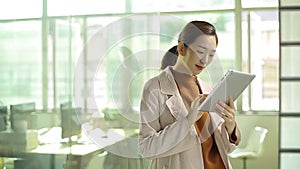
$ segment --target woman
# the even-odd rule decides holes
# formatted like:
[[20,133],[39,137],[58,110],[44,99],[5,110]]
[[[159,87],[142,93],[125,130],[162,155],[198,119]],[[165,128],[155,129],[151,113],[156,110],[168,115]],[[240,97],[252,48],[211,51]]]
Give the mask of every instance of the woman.
[[235,121],[235,115],[236,111],[231,96],[228,103],[218,102],[216,112],[201,112],[196,109],[204,100],[211,89],[212,88],[196,76],[202,72],[209,64],[213,59],[218,43],[218,38],[214,26],[207,22],[203,21],[192,21],[185,26],[179,36],[177,48],[178,57],[175,65],[166,67],[159,75],[149,80],[144,86],[140,110],[141,121],[139,146],[142,154],[145,158],[151,159],[150,168],[157,169],[232,169],[229,159],[226,155],[233,150],[240,140],[240,132]]

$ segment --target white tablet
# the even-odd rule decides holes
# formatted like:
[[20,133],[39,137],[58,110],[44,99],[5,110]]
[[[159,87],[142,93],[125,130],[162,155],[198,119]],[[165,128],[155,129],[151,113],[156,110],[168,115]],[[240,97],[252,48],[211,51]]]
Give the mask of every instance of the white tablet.
[[255,77],[255,74],[245,73],[247,72],[241,72],[233,70],[229,70],[222,78],[213,89],[209,94],[202,104],[199,106],[198,110],[203,111],[207,111],[214,112],[215,110],[215,105],[216,105],[218,101],[222,100],[226,103],[228,100],[228,96],[232,96],[234,102],[238,97],[249,85]]

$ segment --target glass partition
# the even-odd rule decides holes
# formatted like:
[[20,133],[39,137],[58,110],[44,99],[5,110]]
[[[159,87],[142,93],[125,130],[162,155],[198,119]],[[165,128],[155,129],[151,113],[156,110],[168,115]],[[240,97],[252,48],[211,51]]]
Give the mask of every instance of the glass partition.
[[75,0],[77,1],[71,0],[48,0],[47,3],[48,9],[47,7],[48,15],[49,16],[64,16],[81,15],[102,14],[123,13],[125,12],[126,2],[125,0],[115,0],[111,1],[101,0]]
[[131,5],[130,7],[132,12],[159,12],[180,11],[190,11],[197,10],[197,11],[202,10],[206,10],[227,9],[233,9],[235,4],[235,0],[220,0],[216,1],[208,0],[202,0],[200,4],[199,1],[195,0],[184,1],[178,0],[162,0],[164,1],[158,0],[142,0],[144,1],[136,0],[131,0]]
[[55,100],[56,105],[53,105],[53,107],[59,107],[59,102],[67,100],[71,100],[73,96],[74,77],[75,67],[81,52],[83,44],[81,37],[81,29],[80,24],[75,21],[71,19],[69,20],[56,20],[53,22],[51,22],[53,31],[49,39],[50,44],[49,45],[52,50],[53,54],[53,61],[54,67],[48,71],[54,70],[54,79],[53,79],[55,83],[53,84],[55,88],[55,98],[51,98],[48,100]]
[[300,160],[300,154],[290,153],[281,153],[280,157],[282,161],[280,167],[280,168],[285,169],[296,169],[300,168],[300,163],[299,158]]
[[23,102],[29,102],[31,101],[37,103],[38,107],[41,107],[42,103],[42,59],[41,52],[42,48],[41,27],[41,21],[20,21],[16,22],[0,23],[0,52],[1,50],[0,57],[0,82],[1,93],[0,100],[5,104],[15,104]]
[[242,0],[242,7],[244,8],[259,7],[274,7],[278,6],[278,0]]
[[39,18],[42,16],[42,12],[43,6],[42,7],[43,0],[28,0],[24,1],[20,0],[4,0],[6,1],[1,1],[0,10],[0,20],[3,19],[15,19],[34,18]]
[[282,66],[281,76],[286,77],[300,77],[300,68],[298,64],[299,62],[300,64],[300,59],[299,55],[300,51],[300,47],[298,46],[283,46],[281,52],[284,57],[281,58],[281,68]]
[[280,139],[281,146],[280,144],[281,149],[296,149],[300,147],[300,141],[299,143],[300,137],[300,133],[298,132],[299,128],[300,118],[298,117],[282,117],[281,120],[281,141]]
[[297,0],[282,0],[280,2],[282,7],[283,6],[295,6],[299,5],[299,1]]
[[287,42],[300,41],[300,32],[297,25],[299,24],[296,21],[300,20],[300,11],[282,11],[281,14],[281,20],[282,20],[280,24],[281,28],[281,37],[283,42]]
[[300,108],[300,104],[298,104],[299,102],[300,101],[298,96],[300,92],[300,82],[281,82],[281,112],[284,113],[291,113],[293,112],[298,113]]
[[[278,65],[279,51],[279,42],[278,31],[279,33],[278,16],[277,11],[248,11],[243,13],[242,17],[243,21],[242,23],[243,37],[243,56],[242,69],[245,71],[249,71],[257,75],[253,81],[251,85],[251,108],[254,110],[279,110],[279,102],[278,98],[279,96],[278,89],[279,91],[278,81],[279,63]],[[246,109],[246,106],[243,108]]]

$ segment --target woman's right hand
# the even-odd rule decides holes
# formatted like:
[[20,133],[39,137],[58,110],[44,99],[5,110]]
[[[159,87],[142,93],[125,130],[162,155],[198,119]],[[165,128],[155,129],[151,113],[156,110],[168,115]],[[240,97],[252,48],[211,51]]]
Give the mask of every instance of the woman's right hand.
[[190,110],[187,116],[187,119],[190,125],[192,125],[198,120],[199,120],[203,113],[203,112],[198,110],[199,105],[206,99],[207,95],[208,94],[201,94],[196,97],[196,98],[191,104]]

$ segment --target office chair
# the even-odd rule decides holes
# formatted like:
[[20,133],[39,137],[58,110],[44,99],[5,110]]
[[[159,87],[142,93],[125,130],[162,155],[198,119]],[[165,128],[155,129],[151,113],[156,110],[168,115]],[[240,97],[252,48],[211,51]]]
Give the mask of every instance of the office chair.
[[257,126],[253,128],[249,136],[248,135],[247,143],[245,147],[237,147],[234,151],[229,154],[229,157],[243,159],[243,168],[246,169],[246,160],[249,158],[255,158],[261,155],[262,150],[263,146],[263,143],[265,139],[265,137],[268,131],[268,129],[261,127]]

